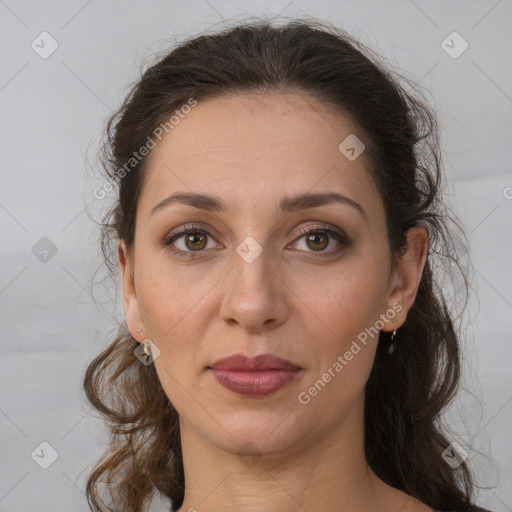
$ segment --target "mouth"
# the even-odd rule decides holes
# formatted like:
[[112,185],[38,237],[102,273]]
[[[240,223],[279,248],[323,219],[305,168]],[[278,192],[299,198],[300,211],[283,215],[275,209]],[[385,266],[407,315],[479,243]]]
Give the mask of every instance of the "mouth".
[[237,354],[220,360],[208,367],[208,369],[222,386],[236,393],[246,396],[266,396],[276,392],[284,387],[294,380],[302,373],[302,369],[289,361],[270,354],[265,354],[250,358],[241,354]]

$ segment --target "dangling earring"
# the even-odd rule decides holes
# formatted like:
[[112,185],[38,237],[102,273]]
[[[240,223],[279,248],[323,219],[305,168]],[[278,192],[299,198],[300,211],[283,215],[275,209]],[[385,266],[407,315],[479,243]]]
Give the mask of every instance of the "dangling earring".
[[390,343],[388,347],[388,354],[392,354],[394,350],[394,341],[396,337],[396,329],[395,329],[392,334],[390,339]]
[[146,356],[151,357],[150,341],[151,340],[147,339],[143,341],[144,347],[144,349],[143,350],[146,355]]

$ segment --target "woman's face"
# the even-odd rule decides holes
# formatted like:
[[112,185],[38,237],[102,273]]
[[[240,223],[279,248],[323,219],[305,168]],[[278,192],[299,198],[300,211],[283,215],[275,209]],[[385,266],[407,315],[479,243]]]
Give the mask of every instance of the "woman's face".
[[[138,204],[133,259],[124,260],[124,245],[120,250],[126,315],[130,331],[139,342],[149,337],[161,352],[154,362],[161,384],[179,414],[182,428],[221,448],[236,453],[249,441],[259,453],[267,453],[297,449],[333,432],[348,418],[362,418],[364,388],[372,366],[380,327],[387,331],[400,327],[415,292],[418,258],[410,258],[409,272],[392,271],[383,203],[369,172],[365,153],[354,159],[352,151],[340,143],[356,132],[348,119],[312,99],[292,94],[230,96],[197,103],[150,153],[145,181]],[[220,373],[243,384],[249,395],[222,385],[211,368],[215,361],[237,353],[250,357],[267,353],[288,360],[301,370],[291,373],[269,370],[259,375]],[[339,200],[307,199],[316,194],[337,194]],[[187,194],[188,200],[167,200],[171,195]],[[191,233],[174,235],[187,225]],[[272,391],[271,384],[279,381],[282,387]],[[193,199],[195,194],[213,198]]]

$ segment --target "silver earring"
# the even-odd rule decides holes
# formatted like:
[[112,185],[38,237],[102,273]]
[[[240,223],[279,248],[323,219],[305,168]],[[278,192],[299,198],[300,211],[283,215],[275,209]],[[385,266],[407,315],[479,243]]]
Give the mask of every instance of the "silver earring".
[[137,333],[141,333],[142,331],[143,330],[139,327],[136,329]]
[[388,347],[388,354],[392,354],[394,350],[394,342],[396,338],[396,328],[392,333],[390,340],[390,343]]

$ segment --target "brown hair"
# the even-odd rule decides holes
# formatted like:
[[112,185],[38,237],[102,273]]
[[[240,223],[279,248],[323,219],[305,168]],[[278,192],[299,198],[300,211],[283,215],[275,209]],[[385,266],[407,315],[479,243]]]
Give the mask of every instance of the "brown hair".
[[[408,228],[421,224],[429,231],[429,253],[415,301],[396,337],[394,354],[388,355],[389,333],[381,332],[373,368],[366,387],[365,416],[365,451],[368,464],[382,480],[440,511],[463,510],[470,504],[473,479],[465,462],[454,470],[440,455],[450,444],[441,425],[441,415],[458,389],[460,369],[459,335],[441,287],[447,286],[438,272],[443,266],[456,275],[468,297],[467,269],[460,265],[456,249],[464,243],[454,236],[454,228],[464,232],[441,198],[443,180],[437,123],[434,113],[415,84],[379,62],[380,57],[338,27],[315,20],[296,20],[280,26],[265,19],[186,40],[148,68],[129,92],[121,107],[108,120],[102,161],[107,178],[118,185],[119,199],[103,220],[101,246],[108,268],[115,277],[117,265],[112,243],[124,239],[129,253],[133,250],[136,206],[142,185],[147,157],[142,159],[120,178],[119,170],[171,114],[193,97],[197,102],[236,92],[291,92],[314,97],[348,113],[364,138],[373,176],[383,199],[393,262],[403,253]],[[111,443],[89,477],[87,485],[88,502],[93,511],[114,510],[101,498],[100,485],[106,475],[106,486],[116,510],[144,511],[156,489],[171,500],[175,511],[183,504],[184,480],[178,415],[162,388],[153,365],[145,366],[133,355],[138,342],[122,328],[115,339],[88,367],[83,382],[87,399],[104,416],[111,433]]]

